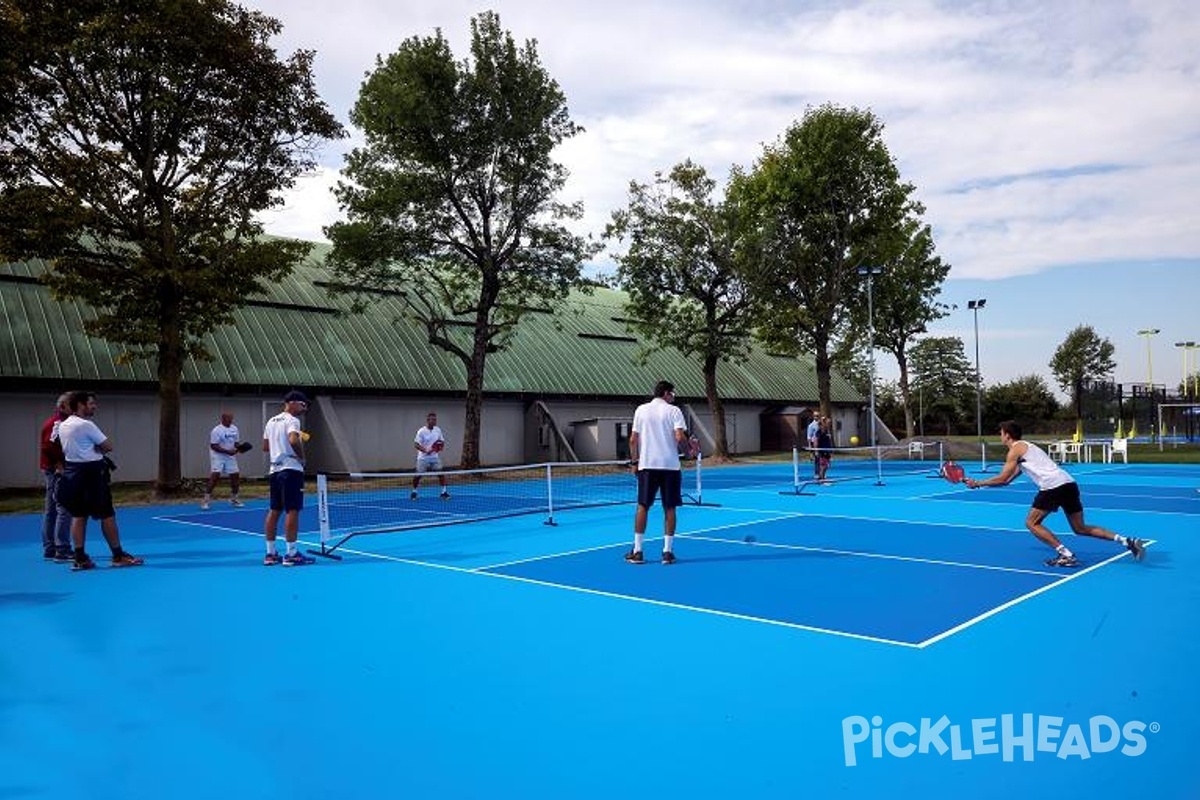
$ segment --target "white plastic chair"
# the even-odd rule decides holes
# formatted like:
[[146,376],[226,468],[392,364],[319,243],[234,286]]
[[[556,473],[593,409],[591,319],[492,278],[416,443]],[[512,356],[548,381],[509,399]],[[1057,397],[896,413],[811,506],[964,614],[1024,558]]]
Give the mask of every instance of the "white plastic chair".
[[921,441],[913,441],[908,444],[908,457],[911,461],[915,454],[920,460],[924,460],[924,455],[925,443]]
[[1115,462],[1118,455],[1124,463],[1128,463],[1128,438],[1114,438],[1111,445],[1110,456],[1111,460]]
[[1066,443],[1062,441],[1056,441],[1048,443],[1047,452],[1051,459],[1060,462],[1065,462],[1066,458]]

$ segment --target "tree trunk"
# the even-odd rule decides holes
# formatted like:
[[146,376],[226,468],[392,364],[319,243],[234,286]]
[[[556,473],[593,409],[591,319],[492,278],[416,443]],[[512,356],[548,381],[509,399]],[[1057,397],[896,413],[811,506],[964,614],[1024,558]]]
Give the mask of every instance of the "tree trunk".
[[821,414],[825,416],[832,416],[831,394],[831,361],[828,351],[828,342],[819,340],[815,342],[814,358],[818,388],[818,398]]
[[481,465],[480,452],[481,418],[483,399],[483,387],[487,349],[487,341],[476,339],[470,360],[467,366],[467,386],[465,402],[465,412],[462,444],[461,469],[477,469]]
[[716,429],[714,445],[715,449],[714,456],[721,458],[728,458],[728,447],[727,430],[724,406],[717,389],[716,374],[719,359],[715,356],[709,355],[705,357],[703,368],[705,384],[705,391],[709,409],[713,416]]
[[902,351],[895,355],[899,369],[899,387],[901,395],[901,400],[904,411],[905,419],[906,438],[912,439],[915,432],[914,419],[910,399],[910,387],[906,354]]
[[157,366],[159,413],[159,437],[157,478],[154,489],[157,497],[164,498],[179,495],[182,491],[180,432],[181,408],[181,387],[183,360],[182,336],[176,323],[164,326],[157,354]]

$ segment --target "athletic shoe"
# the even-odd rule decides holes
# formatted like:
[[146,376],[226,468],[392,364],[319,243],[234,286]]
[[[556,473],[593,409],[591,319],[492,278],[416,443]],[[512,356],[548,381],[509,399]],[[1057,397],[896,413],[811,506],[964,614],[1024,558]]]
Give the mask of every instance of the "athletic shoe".
[[266,553],[263,562],[263,566],[271,566],[279,564],[282,562],[282,557],[276,552]]
[[210,507],[210,503],[208,499],[203,499],[200,505],[200,509],[207,511]]
[[240,499],[236,497],[231,497],[230,502],[231,506],[241,508],[245,505]]
[[1132,554],[1135,560],[1139,561],[1143,558],[1145,551],[1145,544],[1144,540],[1128,537],[1126,541],[1126,547]]
[[112,557],[111,562],[111,567],[121,567],[140,566],[144,564],[144,560],[122,551],[121,553]]
[[71,571],[82,571],[94,569],[96,568],[96,563],[87,555],[86,554],[79,556],[74,556]]
[[308,565],[316,563],[316,559],[305,555],[298,550],[294,553],[285,555],[282,560],[282,564],[284,567]]
[[418,499],[418,492],[414,490],[410,492],[410,499],[414,500]]
[[51,561],[56,560],[56,553],[55,549],[51,548],[45,548],[43,555],[44,560]]
[[68,549],[58,551],[54,554],[53,559],[56,563],[69,563],[73,561],[73,550]]
[[627,562],[640,565],[644,563],[644,556],[642,551],[629,550],[624,557]]
[[1048,566],[1070,568],[1081,567],[1081,562],[1074,556],[1059,555],[1046,560],[1045,564]]
[[670,565],[676,563],[676,558],[673,552],[669,551],[662,552],[662,563],[665,565]]
[[446,500],[450,499],[450,493],[447,491],[442,491],[440,495],[440,499]]

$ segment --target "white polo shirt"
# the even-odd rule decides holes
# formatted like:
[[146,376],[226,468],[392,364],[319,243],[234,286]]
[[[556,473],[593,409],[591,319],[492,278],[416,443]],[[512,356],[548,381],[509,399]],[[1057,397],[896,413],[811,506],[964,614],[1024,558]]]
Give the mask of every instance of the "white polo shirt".
[[649,402],[641,405],[635,411],[632,429],[638,436],[638,470],[649,469],[680,470],[680,458],[675,434],[675,430],[687,430],[682,410],[661,398],[655,398]]

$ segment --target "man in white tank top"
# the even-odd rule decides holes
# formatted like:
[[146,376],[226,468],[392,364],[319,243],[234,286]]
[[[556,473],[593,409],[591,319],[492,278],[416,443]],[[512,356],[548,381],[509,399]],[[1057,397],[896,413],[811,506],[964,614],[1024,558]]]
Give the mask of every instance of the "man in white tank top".
[[1009,450],[1003,469],[997,476],[980,481],[967,478],[964,482],[970,488],[1008,485],[1022,472],[1034,482],[1038,489],[1026,520],[1026,526],[1037,538],[1055,549],[1057,555],[1046,561],[1047,566],[1076,567],[1081,565],[1074,555],[1042,522],[1048,515],[1062,508],[1075,534],[1110,540],[1130,551],[1136,560],[1140,560],[1144,553],[1145,543],[1140,539],[1122,536],[1099,526],[1089,525],[1085,521],[1078,485],[1073,478],[1036,445],[1023,441],[1021,427],[1014,420],[1000,423],[1000,438]]

